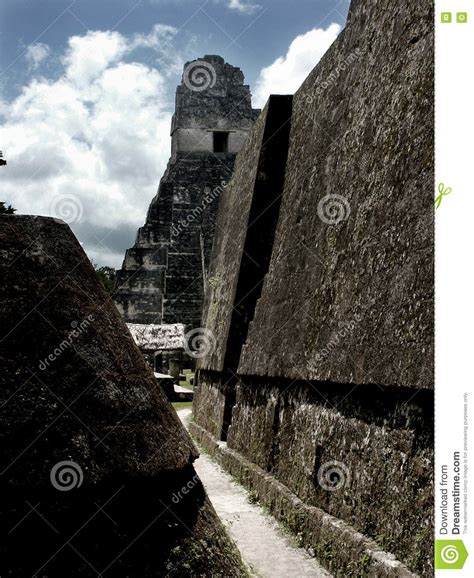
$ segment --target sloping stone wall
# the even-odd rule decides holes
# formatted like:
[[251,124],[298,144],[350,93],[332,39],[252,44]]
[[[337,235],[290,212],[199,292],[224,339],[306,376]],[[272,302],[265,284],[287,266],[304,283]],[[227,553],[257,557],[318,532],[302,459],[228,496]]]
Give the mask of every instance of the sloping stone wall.
[[9,215],[0,215],[0,302],[0,475],[0,574],[7,576],[87,576],[105,573],[117,576],[147,576],[246,575],[239,554],[226,535],[191,464],[199,455],[130,335],[121,316],[98,279],[84,251],[66,224],[51,218]]
[[[260,254],[249,229],[250,215],[258,192],[255,175],[263,150],[261,132],[269,109],[265,110],[238,156],[234,175],[221,202],[210,276],[213,281],[206,300],[206,328],[214,333],[216,345],[201,361],[195,404],[196,434],[205,441],[204,428],[217,439],[226,440],[234,467],[237,459],[267,473],[308,506],[321,509],[393,553],[414,572],[432,576],[433,455],[433,5],[426,0],[421,3],[353,0],[346,27],[294,96],[284,176],[275,227],[270,230],[270,258],[265,272],[246,269],[246,259]],[[337,543],[323,547],[308,535],[307,542],[337,575],[346,575],[351,569],[335,555]],[[281,511],[275,496],[265,502],[279,517],[293,519],[291,510]],[[247,288],[258,287],[251,300],[242,299],[238,289],[245,279]],[[377,565],[361,554],[357,561],[362,572]],[[400,569],[386,565],[383,575],[403,576]],[[234,211],[237,192],[243,203]],[[302,533],[309,522],[301,518]]]
[[[292,96],[272,96],[257,122],[238,158],[232,179],[221,199],[214,246],[211,286],[205,305],[207,327],[215,336],[216,346],[202,362],[201,366],[221,371],[226,367],[236,370],[249,323],[248,312],[254,308],[261,291],[261,283],[268,269],[281,199],[291,120]],[[233,356],[232,361],[225,356]]]
[[[291,138],[283,199],[270,269],[241,360],[240,372],[356,383],[376,383],[433,388],[433,199],[433,43],[432,4],[426,0],[418,4],[354,1],[345,31],[294,96]],[[319,355],[337,334],[352,323],[355,327],[334,346],[331,355]],[[333,216],[332,210],[344,219],[333,227],[324,222]],[[332,83],[331,74],[344,65]]]

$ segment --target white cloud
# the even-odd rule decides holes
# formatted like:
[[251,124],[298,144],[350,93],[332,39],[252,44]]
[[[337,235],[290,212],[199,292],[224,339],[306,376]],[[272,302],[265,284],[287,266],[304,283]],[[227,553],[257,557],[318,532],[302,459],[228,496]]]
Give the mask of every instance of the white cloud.
[[291,43],[285,56],[277,58],[271,65],[262,69],[257,80],[254,100],[255,106],[260,107],[264,106],[270,94],[293,94],[299,87],[339,34],[341,27],[333,22],[327,29],[316,28],[296,37]]
[[[117,32],[88,32],[85,36],[73,36],[61,61],[63,67],[60,77],[53,81],[41,78],[31,80],[14,101],[4,104],[5,122],[2,127],[2,146],[9,165],[2,170],[2,200],[6,200],[22,213],[61,216],[61,199],[65,199],[63,216],[67,217],[66,208],[78,203],[75,213],[80,218],[70,223],[88,253],[101,263],[120,265],[123,255],[117,230],[126,236],[143,223],[148,205],[153,196],[170,154],[169,130],[173,103],[169,97],[165,72],[137,62],[124,62],[125,57],[147,42],[160,44],[160,31],[155,27],[146,41],[136,37],[128,39]],[[170,49],[169,59],[179,63],[182,59]]]
[[182,72],[184,61],[172,48],[171,42],[178,31],[175,27],[162,24],[155,24],[153,28],[149,34],[136,34],[131,42],[131,49],[142,48],[146,48],[153,49],[156,54],[156,61],[166,76],[170,76],[174,74],[179,74]]
[[0,94],[0,117],[8,113],[8,103],[4,100],[2,98]]
[[89,32],[84,36],[74,36],[69,39],[69,49],[63,59],[63,63],[65,67],[65,74],[68,80],[81,86],[86,86],[99,77],[100,74],[109,66],[118,61],[124,56],[127,51],[128,47],[126,39],[119,32]]
[[253,14],[262,7],[257,4],[250,3],[245,0],[229,0],[229,5],[228,3],[229,8],[238,12],[242,14]]
[[41,43],[36,43],[28,46],[25,52],[25,57],[27,61],[30,70],[36,70],[43,61],[48,57],[50,53],[50,49],[48,45]]
[[172,26],[158,23],[154,25],[152,31],[148,34],[136,34],[133,41],[133,45],[137,46],[148,47],[163,51],[164,47],[168,45],[177,32],[177,29]]

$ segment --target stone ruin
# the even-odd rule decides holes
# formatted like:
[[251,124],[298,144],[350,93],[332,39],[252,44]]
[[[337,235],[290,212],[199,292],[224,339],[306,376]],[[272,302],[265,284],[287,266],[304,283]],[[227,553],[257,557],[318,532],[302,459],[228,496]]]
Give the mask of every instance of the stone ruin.
[[165,324],[182,323],[197,328],[201,323],[205,279],[214,235],[215,219],[219,198],[232,174],[235,157],[260,111],[252,109],[250,92],[241,70],[228,64],[219,56],[205,56],[185,65],[182,80],[176,91],[176,108],[171,127],[172,155],[158,191],[149,208],[145,225],[139,229],[134,247],[127,250],[122,267],[117,276],[114,299],[126,322],[145,324]]
[[301,541],[336,575],[402,576],[433,575],[433,193],[434,173],[433,68],[433,2],[352,0],[346,27],[293,97],[271,96],[236,160],[234,175],[220,201],[204,317],[207,334],[213,336],[206,356],[202,357],[195,393],[193,435],[277,517],[301,537]]
[[114,304],[98,280],[89,260],[67,225],[52,218],[2,215],[0,219],[0,293],[2,304],[0,316],[0,576],[152,576],[245,575],[240,556],[224,530],[207,497],[192,465],[198,454],[139,351]]
[[[134,247],[127,251],[114,300],[128,323],[200,323],[203,298],[205,327],[212,340],[200,364],[195,394],[193,435],[337,576],[432,576],[433,476],[433,6],[426,0],[418,3],[352,0],[347,26],[294,96],[272,96],[257,121],[241,72],[215,56],[205,56],[196,75],[193,62],[186,65],[172,126],[172,157]],[[192,467],[197,451],[168,404],[112,302],[98,282],[85,254],[66,225],[48,218],[0,216],[0,266],[3,278],[0,345],[1,575],[90,575],[93,571],[121,575],[244,575],[241,559],[218,520]],[[228,180],[239,147],[232,179],[222,195],[218,187]]]

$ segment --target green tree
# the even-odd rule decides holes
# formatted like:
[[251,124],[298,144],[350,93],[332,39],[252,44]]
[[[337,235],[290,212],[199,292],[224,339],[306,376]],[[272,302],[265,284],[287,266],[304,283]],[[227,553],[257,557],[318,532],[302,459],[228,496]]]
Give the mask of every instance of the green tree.
[[0,202],[0,214],[13,214],[17,211],[11,205],[5,206],[5,202]]
[[112,295],[114,287],[116,275],[116,271],[114,268],[106,266],[98,267],[92,260],[92,264],[96,272],[96,274],[99,279],[108,293]]

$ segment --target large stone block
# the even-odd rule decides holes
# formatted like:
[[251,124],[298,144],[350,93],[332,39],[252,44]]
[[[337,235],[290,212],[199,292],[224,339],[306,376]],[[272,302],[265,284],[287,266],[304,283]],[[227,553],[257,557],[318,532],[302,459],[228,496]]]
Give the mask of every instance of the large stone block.
[[[204,428],[218,438],[219,428],[208,426],[206,404],[217,390],[219,411],[212,410],[213,420],[221,419],[220,440],[227,440],[227,446],[213,442],[227,465],[246,485],[271,488],[272,496],[263,498],[272,511],[292,527],[328,567],[344,575],[370,575],[407,576],[410,570],[432,576],[431,532],[433,520],[433,123],[433,5],[426,0],[421,3],[353,0],[346,27],[294,96],[286,157],[268,153],[263,136],[272,108],[272,97],[237,158],[233,178],[220,203],[205,318],[216,344],[201,361],[194,429],[202,440],[210,439]],[[259,204],[265,181],[280,174],[281,187],[269,187],[276,195],[272,224],[262,228],[272,234],[255,236],[251,225],[269,206]],[[369,540],[380,549],[392,551],[401,562],[392,563],[393,554],[367,554],[367,547],[345,558],[338,553],[340,538],[351,535],[352,548]],[[330,464],[347,480],[334,491],[337,474],[323,480]],[[320,511],[321,524],[311,524],[311,509]],[[330,532],[323,531],[325,516],[334,516]],[[384,568],[379,575],[376,561],[385,558]],[[267,153],[270,170],[260,168]],[[299,514],[291,509],[301,499]],[[257,268],[263,255],[266,267]],[[223,392],[221,383],[232,385]]]
[[244,573],[237,551],[227,537],[191,464],[198,453],[133,341],[117,309],[101,285],[87,257],[67,225],[50,218],[1,215],[0,220],[0,296],[2,303],[0,318],[0,575],[88,576],[105,572],[122,576],[200,575],[206,573],[229,575]]
[[[202,382],[196,390],[194,398],[194,411],[197,420],[206,427],[210,425],[212,431],[222,440],[226,439],[232,416],[232,408],[235,402],[236,373],[240,353],[270,259],[275,228],[277,223],[288,146],[292,96],[272,96],[258,120],[250,137],[237,157],[233,178],[226,188],[220,201],[211,268],[207,285],[205,307],[206,330],[211,337],[205,356],[199,359],[199,368],[224,372],[215,380],[215,374],[208,377],[202,374]],[[210,395],[217,396],[215,410],[210,409]],[[207,423],[210,416],[212,424]]]
[[350,392],[350,386],[336,390],[328,384],[295,383],[291,385],[258,382],[258,386],[243,379],[239,383],[228,436],[228,446],[275,477],[308,505],[320,507],[329,514],[345,521],[358,531],[375,539],[385,549],[393,553],[416,571],[428,575],[432,572],[433,480],[433,401],[429,391],[414,397],[411,391],[397,388],[373,390],[369,385]]
[[226,398],[228,394],[228,389],[224,379],[212,379],[212,377],[203,377],[198,382],[194,389],[193,410],[194,419],[208,431],[219,441],[222,437],[225,418]]
[[[232,417],[227,438],[228,447],[234,449],[266,471],[274,472],[276,461],[279,450],[278,430],[280,421],[280,392],[278,387],[267,386],[263,387],[260,384],[256,387],[249,386],[240,381],[236,387],[236,393],[235,404],[232,409]],[[295,436],[300,439],[301,435],[298,431]]]
[[233,177],[221,196],[205,305],[206,328],[213,333],[216,344],[200,362],[200,368],[220,371],[226,368],[236,371],[241,349],[246,337],[248,326],[261,290],[261,285],[268,268],[279,211],[289,138],[292,96],[272,96],[262,112],[242,150],[237,157]]
[[271,263],[238,368],[241,373],[353,383],[374,383],[422,388],[433,388],[433,128],[433,2],[372,2],[354,0],[344,30],[294,96],[290,144],[283,196]]

